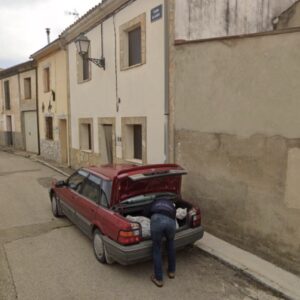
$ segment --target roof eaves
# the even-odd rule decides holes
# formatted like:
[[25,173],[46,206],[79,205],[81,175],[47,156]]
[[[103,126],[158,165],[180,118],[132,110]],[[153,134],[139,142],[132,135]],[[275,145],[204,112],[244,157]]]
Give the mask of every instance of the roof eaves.
[[136,0],[105,0],[90,10],[84,15],[61,33],[60,37],[64,39],[66,44],[67,44],[75,40],[75,39],[81,32],[85,32],[85,33],[89,31],[101,23],[110,16],[117,11],[129,3],[130,3]]
[[93,7],[89,10],[83,15],[73,23],[64,30],[60,35],[61,36],[65,35],[67,32],[79,23],[98,8],[103,5],[103,3],[107,2],[109,0],[103,0],[103,1]]
[[59,38],[58,38],[52,42],[44,47],[40,49],[34,53],[30,55],[30,59],[31,58],[36,60],[48,55],[62,48],[63,46],[62,40]]
[[20,73],[28,71],[35,68],[36,66],[35,61],[31,60],[30,60],[28,61],[27,61],[11,67],[9,68],[4,69],[0,71],[0,79],[6,78],[14,75]]

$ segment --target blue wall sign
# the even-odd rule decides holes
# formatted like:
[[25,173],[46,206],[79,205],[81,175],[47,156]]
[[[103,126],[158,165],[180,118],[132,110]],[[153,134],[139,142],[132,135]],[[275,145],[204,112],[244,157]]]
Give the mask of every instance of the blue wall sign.
[[160,5],[156,7],[151,10],[151,22],[154,22],[162,18],[162,5]]

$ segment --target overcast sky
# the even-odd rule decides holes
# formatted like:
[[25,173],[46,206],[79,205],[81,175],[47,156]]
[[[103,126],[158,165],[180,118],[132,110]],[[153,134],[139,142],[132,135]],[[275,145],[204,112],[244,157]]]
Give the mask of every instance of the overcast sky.
[[0,0],[0,68],[5,68],[27,61],[29,56],[47,44],[47,38],[45,28],[49,27],[51,31],[50,37],[52,42],[62,31],[77,19],[66,12],[78,11],[80,17],[91,8],[101,2],[101,0]]

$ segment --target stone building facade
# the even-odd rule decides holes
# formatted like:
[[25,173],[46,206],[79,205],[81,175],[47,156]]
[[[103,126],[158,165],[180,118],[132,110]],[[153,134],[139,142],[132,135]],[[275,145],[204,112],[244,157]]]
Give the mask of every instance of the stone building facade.
[[20,149],[35,153],[39,152],[38,142],[37,121],[36,109],[37,105],[36,84],[36,71],[35,64],[32,60],[0,71],[0,108],[0,145],[10,146],[16,149]]
[[67,99],[68,91],[67,52],[63,47],[60,39],[59,38],[30,56],[36,61],[37,67],[39,109],[38,107],[40,142],[40,155],[45,158],[66,164],[69,164],[69,147],[68,134],[69,130],[68,125],[68,103]]

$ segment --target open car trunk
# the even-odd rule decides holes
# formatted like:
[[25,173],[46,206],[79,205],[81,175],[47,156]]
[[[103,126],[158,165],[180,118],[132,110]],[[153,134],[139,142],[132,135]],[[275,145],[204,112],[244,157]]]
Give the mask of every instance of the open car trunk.
[[[115,207],[115,211],[122,215],[123,217],[127,218],[131,221],[137,222],[141,224],[142,230],[145,230],[144,226],[147,221],[143,218],[139,218],[145,220],[146,222],[141,222],[138,220],[140,219],[135,217],[145,217],[149,219],[149,224],[146,225],[150,227],[150,207],[154,199],[143,202],[145,203],[131,203],[121,204]],[[176,231],[180,231],[185,229],[189,227],[189,212],[192,207],[192,205],[188,203],[183,200],[175,200],[174,203],[177,211],[180,207],[180,209],[186,209],[186,216],[182,219],[176,218]],[[143,239],[150,239],[150,236],[143,234]],[[150,228],[146,230],[150,230]]]

